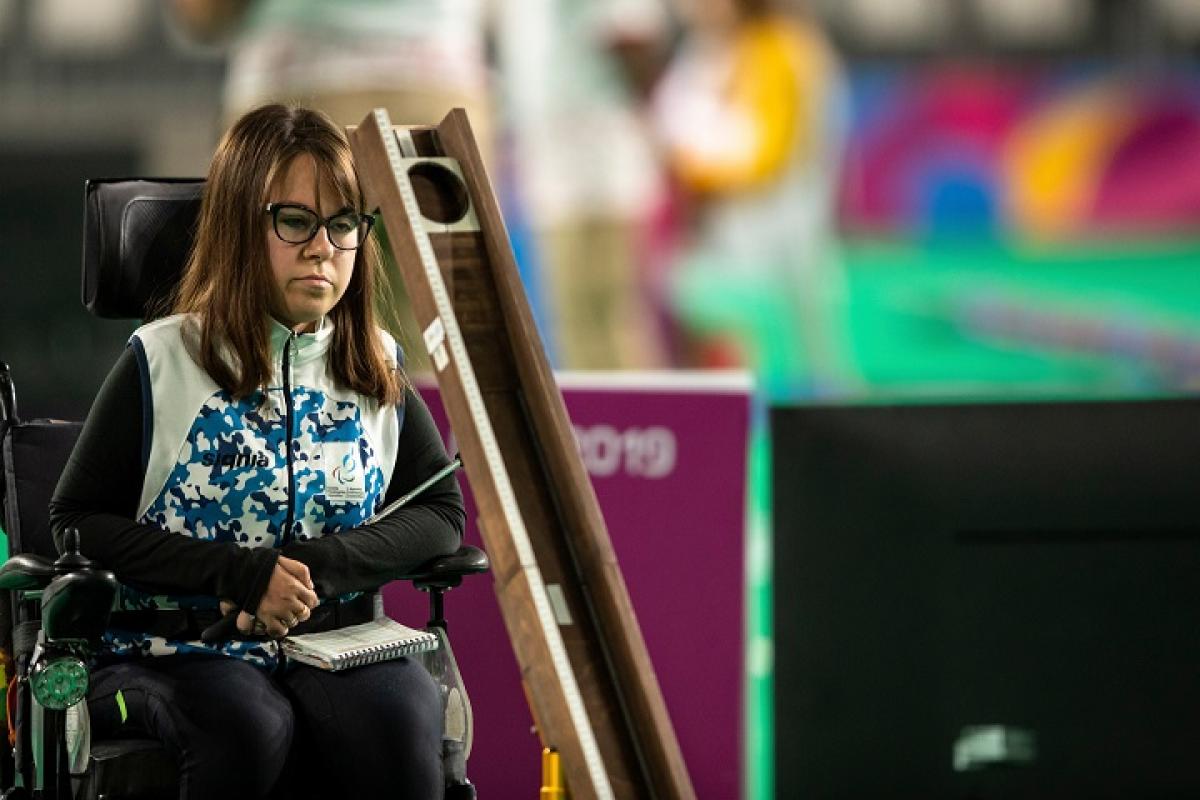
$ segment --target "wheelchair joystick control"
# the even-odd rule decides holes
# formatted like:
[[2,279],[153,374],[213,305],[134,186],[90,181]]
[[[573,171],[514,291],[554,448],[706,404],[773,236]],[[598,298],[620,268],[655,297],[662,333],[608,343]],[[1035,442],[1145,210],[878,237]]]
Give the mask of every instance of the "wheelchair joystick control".
[[41,611],[42,627],[48,640],[77,639],[97,644],[106,626],[118,585],[114,573],[79,552],[79,531],[71,527],[65,531],[63,553],[53,564],[54,577],[44,589],[41,599]]
[[64,552],[54,563],[55,574],[63,574],[83,570],[91,570],[96,568],[97,564],[80,553],[80,535],[78,529],[73,527],[67,529],[64,534]]

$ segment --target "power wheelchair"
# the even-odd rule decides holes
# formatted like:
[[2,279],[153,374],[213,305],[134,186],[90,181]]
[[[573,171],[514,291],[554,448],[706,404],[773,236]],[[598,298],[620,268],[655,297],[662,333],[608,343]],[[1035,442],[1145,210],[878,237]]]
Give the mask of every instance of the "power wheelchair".
[[[138,739],[90,740],[86,722],[87,662],[106,627],[118,584],[112,572],[79,554],[77,538],[68,533],[66,552],[58,554],[51,535],[47,510],[49,499],[82,427],[80,422],[20,419],[9,366],[0,361],[0,441],[5,477],[0,493],[9,545],[8,559],[0,569],[0,633],[9,681],[7,700],[11,749],[0,760],[0,784],[5,800],[28,798],[102,800],[178,797],[177,766],[158,742]],[[139,180],[89,181],[85,190],[84,305],[100,317],[150,320],[164,312],[192,241],[204,181],[197,179]],[[470,708],[447,637],[443,595],[469,575],[488,570],[488,558],[480,549],[464,545],[456,553],[424,563],[414,574],[393,576],[429,593],[430,617],[426,627],[438,634],[441,644],[424,662],[441,688],[447,722],[443,753],[447,800],[467,800],[476,794],[464,772],[471,741]]]

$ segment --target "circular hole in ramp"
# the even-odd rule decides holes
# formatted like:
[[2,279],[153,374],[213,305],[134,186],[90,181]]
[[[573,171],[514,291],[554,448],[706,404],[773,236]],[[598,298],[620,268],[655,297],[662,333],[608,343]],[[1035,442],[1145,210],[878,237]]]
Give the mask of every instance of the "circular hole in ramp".
[[454,172],[437,162],[424,161],[410,166],[408,173],[420,211],[430,221],[441,224],[451,224],[465,217],[469,207],[469,200],[467,190],[463,182]]

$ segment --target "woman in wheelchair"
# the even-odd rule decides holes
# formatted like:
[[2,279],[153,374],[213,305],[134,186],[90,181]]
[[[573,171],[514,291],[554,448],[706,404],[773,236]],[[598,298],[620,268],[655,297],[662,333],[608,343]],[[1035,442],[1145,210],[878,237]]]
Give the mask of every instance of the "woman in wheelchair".
[[[210,167],[196,239],[170,316],[139,328],[105,382],[53,498],[51,512],[56,538],[68,527],[79,528],[81,551],[114,571],[123,585],[88,698],[93,733],[100,737],[141,735],[160,740],[179,762],[182,798],[441,796],[441,703],[433,682],[420,665],[404,658],[336,673],[282,661],[276,639],[292,631],[322,630],[370,619],[375,590],[385,581],[460,545],[464,521],[462,498],[452,474],[385,519],[367,524],[368,516],[449,462],[429,414],[401,371],[398,346],[375,322],[379,257],[348,145],[342,131],[320,112],[274,105],[248,112],[224,136]],[[199,632],[236,610],[238,635],[228,641],[204,642]]]

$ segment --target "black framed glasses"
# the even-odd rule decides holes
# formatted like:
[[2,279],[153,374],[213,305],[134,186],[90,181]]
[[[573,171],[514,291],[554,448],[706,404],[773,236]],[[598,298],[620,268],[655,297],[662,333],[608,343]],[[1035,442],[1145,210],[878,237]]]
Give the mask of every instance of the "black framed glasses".
[[375,221],[374,215],[352,211],[343,211],[325,218],[306,206],[286,203],[271,203],[266,206],[265,213],[271,214],[274,233],[279,239],[290,244],[303,244],[312,240],[317,234],[321,227],[325,227],[331,244],[337,249],[352,250],[359,248],[366,239]]

